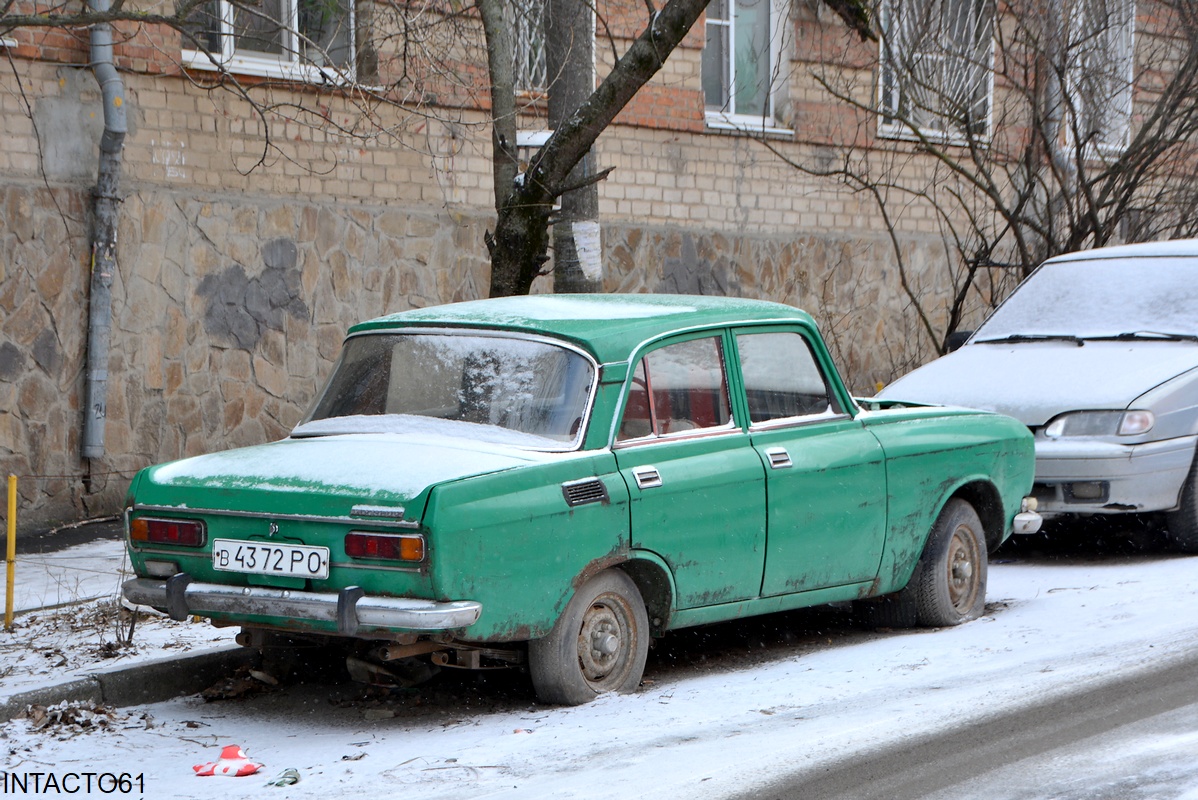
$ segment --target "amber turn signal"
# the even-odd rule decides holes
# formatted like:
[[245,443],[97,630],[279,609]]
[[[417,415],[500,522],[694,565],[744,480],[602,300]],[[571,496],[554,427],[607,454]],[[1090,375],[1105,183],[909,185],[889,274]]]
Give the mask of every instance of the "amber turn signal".
[[401,535],[352,532],[345,536],[345,551],[348,557],[355,558],[418,562],[423,561],[425,557],[424,537],[417,535]]
[[139,517],[131,520],[129,524],[130,539],[136,542],[198,547],[205,543],[205,530],[203,522],[196,520],[185,520]]

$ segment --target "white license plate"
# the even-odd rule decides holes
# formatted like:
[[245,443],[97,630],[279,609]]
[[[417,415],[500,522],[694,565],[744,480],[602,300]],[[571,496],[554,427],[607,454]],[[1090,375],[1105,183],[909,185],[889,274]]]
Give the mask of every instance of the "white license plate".
[[321,579],[327,578],[329,573],[329,548],[323,547],[252,541],[215,539],[212,548],[213,567],[217,570],[247,573]]

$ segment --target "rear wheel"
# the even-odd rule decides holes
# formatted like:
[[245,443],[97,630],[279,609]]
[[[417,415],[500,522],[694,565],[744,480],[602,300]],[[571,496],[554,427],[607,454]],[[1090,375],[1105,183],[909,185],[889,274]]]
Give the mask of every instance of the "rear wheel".
[[1166,517],[1168,538],[1175,548],[1185,553],[1198,553],[1198,460],[1197,458],[1183,487],[1181,502],[1177,510],[1168,513]]
[[649,635],[647,613],[640,593],[631,579],[620,570],[608,570],[595,576],[578,589],[548,636],[529,642],[529,667],[536,694],[542,702],[566,705],[581,705],[606,692],[631,692],[639,686],[647,656]]

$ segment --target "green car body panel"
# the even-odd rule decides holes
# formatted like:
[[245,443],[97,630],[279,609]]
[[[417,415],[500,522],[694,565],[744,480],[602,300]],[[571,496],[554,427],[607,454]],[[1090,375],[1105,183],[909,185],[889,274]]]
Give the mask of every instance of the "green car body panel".
[[[287,440],[148,467],[131,484],[126,514],[131,562],[138,578],[125,588],[128,598],[177,611],[188,599],[186,584],[264,591],[273,601],[251,610],[233,600],[198,612],[222,624],[410,642],[413,634],[444,642],[493,644],[534,640],[549,634],[579,585],[605,569],[622,569],[633,578],[646,602],[653,632],[828,602],[881,596],[903,589],[916,567],[934,522],[951,497],[964,497],[978,510],[991,550],[1006,538],[1032,481],[1033,441],[1026,427],[1005,416],[974,411],[855,400],[848,394],[809,315],[785,305],[707,297],[598,295],[533,297],[470,302],[401,313],[355,325],[346,340],[418,332],[442,337],[497,332],[508,339],[563,344],[587,363],[586,409],[557,446],[538,447],[426,432],[339,432]],[[643,360],[671,345],[720,353],[715,389],[727,396],[725,411],[704,410],[705,392],[692,392],[690,416],[716,415],[700,432],[629,436]],[[828,410],[808,417],[755,424],[739,351],[745,336],[776,333],[801,337],[828,386]],[[212,555],[215,540],[328,549],[328,577],[215,569]],[[434,611],[472,603],[473,614],[452,617],[452,627],[393,625],[375,618],[346,621],[342,606],[359,597],[421,601]],[[424,552],[415,562],[347,554],[348,533],[420,537]],[[139,519],[202,522],[202,542],[187,545],[135,537]],[[287,612],[289,602],[308,596],[341,597],[337,610],[305,617]],[[677,365],[657,368],[658,381],[686,379]],[[654,425],[663,425],[665,393],[654,395]]]

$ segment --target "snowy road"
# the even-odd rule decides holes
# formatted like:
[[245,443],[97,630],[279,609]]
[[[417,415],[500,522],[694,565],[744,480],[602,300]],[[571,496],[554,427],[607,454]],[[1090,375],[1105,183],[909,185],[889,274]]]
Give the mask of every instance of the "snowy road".
[[[490,699],[485,688],[428,706],[417,693],[393,700],[344,700],[344,687],[303,686],[249,700],[204,704],[191,698],[124,711],[115,731],[82,733],[12,723],[5,729],[6,771],[136,772],[144,776],[144,796],[191,798],[346,798],[387,794],[415,798],[485,797],[624,798],[635,796],[724,798],[764,788],[797,771],[813,774],[1025,709],[1070,713],[1060,697],[1189,663],[1198,649],[1198,558],[1125,554],[1059,559],[1020,556],[992,567],[987,616],[957,629],[879,633],[830,626],[823,633],[811,630],[811,617],[780,615],[750,629],[775,632],[782,644],[753,659],[723,658],[707,669],[694,649],[672,649],[669,641],[651,657],[646,686],[636,695],[603,698],[586,707],[540,707],[518,689]],[[1182,713],[1109,747],[1192,753],[1193,772],[1174,777],[1172,798],[1198,791],[1198,721]],[[196,778],[190,767],[215,757],[221,746],[232,742],[265,765],[259,775],[243,778]],[[737,638],[737,627],[718,626],[713,632],[678,633],[680,642]],[[1110,776],[1090,775],[1082,751],[1072,754],[1078,778],[1097,786]],[[288,768],[298,771],[300,783],[281,789],[264,783]],[[954,797],[1053,797],[981,790],[971,795],[968,785]],[[786,625],[806,625],[786,647]]]
[[885,747],[872,755],[859,754],[838,765],[782,778],[745,795],[745,800],[776,798],[816,798],[826,800],[957,800],[961,798],[1002,798],[1006,800],[1150,800],[1198,798],[1198,650],[1188,660],[1175,663],[1172,669],[1158,670],[1094,686],[964,728],[948,730],[907,745]]

